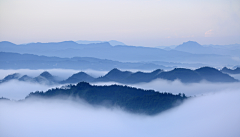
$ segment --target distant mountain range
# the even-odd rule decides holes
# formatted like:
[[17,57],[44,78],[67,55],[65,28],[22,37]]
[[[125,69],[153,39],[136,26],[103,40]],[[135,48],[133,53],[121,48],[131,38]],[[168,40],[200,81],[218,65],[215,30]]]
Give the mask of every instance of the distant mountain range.
[[134,84],[144,82],[149,82],[158,79],[160,79],[172,81],[177,80],[177,79],[184,83],[196,83],[200,82],[204,80],[210,82],[237,82],[239,81],[235,79],[227,74],[223,73],[220,71],[214,68],[208,67],[203,67],[198,69],[194,70],[183,68],[176,68],[170,71],[166,71],[159,69],[156,70],[149,73],[143,72],[135,72],[135,73],[128,71],[119,71],[121,70],[115,68],[110,71],[105,75],[97,78],[93,78],[93,77],[83,72],[81,72],[74,74],[67,79],[62,81],[58,81],[57,82],[56,77],[52,76],[49,72],[45,72],[41,73],[38,77],[32,78],[26,75],[20,77],[20,74],[15,73],[7,76],[2,80],[1,79],[0,83],[6,82],[13,79],[21,81],[31,82],[43,84],[65,84],[82,82],[82,81],[95,83],[96,82],[116,82],[126,84]]
[[117,69],[112,70],[104,76],[98,78],[94,81],[100,82],[105,81],[103,82],[112,81],[122,83],[128,83],[126,84],[132,83],[130,84],[144,82],[149,82],[156,79],[162,79],[172,81],[177,80],[177,79],[184,83],[196,83],[201,81],[204,80],[211,82],[235,82],[239,81],[235,79],[227,74],[225,74],[218,70],[214,68],[208,67],[204,67],[194,70],[183,68],[176,68],[170,71],[164,71],[159,69],[149,73],[138,72],[134,73],[127,71],[121,71]]
[[103,43],[107,42],[111,45],[113,46],[122,45],[127,45],[123,43],[115,40],[105,41],[92,41],[82,40],[78,40],[80,41],[75,41],[76,43],[81,44],[90,44]]
[[[69,69],[84,69],[105,70],[111,70],[111,69],[116,67],[122,69],[133,69],[150,70],[159,68],[164,69],[169,69],[173,67],[166,67],[162,65],[158,65],[165,62],[156,63],[146,62],[133,62],[135,63],[127,62],[122,62],[103,59],[99,59],[90,57],[83,57],[65,58],[53,57],[41,56],[30,54],[9,53],[7,52],[0,52],[0,69],[50,69],[54,68]],[[164,63],[167,65],[177,65],[174,63]]]
[[57,84],[60,82],[56,79],[57,78],[53,76],[48,72],[46,71],[42,73],[38,76],[34,78],[30,77],[26,75],[21,76],[21,74],[17,73],[12,74],[5,77],[4,79],[0,80],[0,83],[9,82],[7,81],[13,80],[17,80],[21,81],[34,83],[45,84],[50,85]]
[[207,45],[203,46],[197,43],[198,42],[191,41],[187,41],[189,42],[184,42],[184,43],[180,45],[175,47],[174,49],[180,51],[196,54],[212,54],[225,55],[229,55],[233,57],[240,57],[240,44],[224,45]]
[[50,99],[54,98],[69,99],[75,100],[82,99],[88,103],[95,106],[104,106],[110,108],[117,107],[129,112],[136,113],[151,115],[154,115],[174,107],[181,104],[187,97],[183,94],[174,95],[170,93],[163,93],[157,92],[153,90],[146,90],[125,86],[116,85],[106,86],[93,86],[85,82],[81,82],[76,85],[68,85],[67,87],[61,88],[50,89],[45,92],[33,92],[28,95],[24,101],[26,101],[37,98]]
[[196,43],[192,42],[188,42],[183,44],[179,46],[174,50],[166,50],[157,48],[143,47],[130,46],[122,45],[112,46],[107,42],[103,43],[87,44],[79,44],[75,42],[71,41],[67,41],[54,43],[33,43],[22,45],[17,45],[6,41],[2,41],[4,42],[0,42],[0,51],[5,52],[27,53],[31,54],[49,56],[53,56],[65,58],[80,57],[92,57],[102,59],[107,59],[120,61],[127,62],[139,62],[143,61],[147,62],[158,61],[170,62],[193,63],[200,63],[213,66],[216,65],[224,65],[226,64],[231,65],[235,65],[240,63],[239,59],[238,61],[239,56],[235,56],[240,52],[237,49],[230,52],[235,54],[223,54],[217,53],[218,49],[213,51],[217,51],[213,53],[190,53],[190,51],[184,51],[185,47],[190,47],[192,50],[191,46],[198,47],[198,48],[202,46],[196,46]]

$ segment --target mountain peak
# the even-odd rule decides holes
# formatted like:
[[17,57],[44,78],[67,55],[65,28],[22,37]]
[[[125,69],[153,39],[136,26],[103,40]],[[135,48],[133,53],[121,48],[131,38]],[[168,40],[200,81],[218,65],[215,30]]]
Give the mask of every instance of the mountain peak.
[[203,46],[202,46],[198,43],[194,41],[187,41],[189,42],[184,42],[184,43],[176,47],[175,49],[179,50],[188,49],[196,49],[196,50],[200,48],[203,48]]
[[53,78],[53,77],[49,72],[45,71],[39,75],[46,78],[48,78],[46,79]]
[[73,41],[63,41],[58,43],[63,44],[79,44]]
[[113,69],[108,73],[113,72],[122,72],[122,71],[116,68]]
[[8,41],[1,41],[0,44],[3,45],[17,45],[13,43]]
[[5,77],[4,79],[8,80],[11,79],[17,79],[21,76],[20,75],[19,73],[13,73],[15,74],[11,74]]
[[183,42],[183,44],[193,44],[200,45],[200,44],[194,41],[186,41],[188,42]]
[[124,79],[130,75],[133,74],[129,71],[122,71],[116,68],[113,69],[104,76],[105,77],[106,77],[114,81],[114,80],[119,79]]

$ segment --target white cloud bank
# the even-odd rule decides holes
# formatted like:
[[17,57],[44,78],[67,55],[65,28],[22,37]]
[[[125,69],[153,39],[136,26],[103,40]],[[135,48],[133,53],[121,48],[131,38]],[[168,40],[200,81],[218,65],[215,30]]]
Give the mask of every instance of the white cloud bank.
[[0,136],[9,137],[50,137],[54,136],[63,137],[80,137],[78,136],[87,137],[103,136],[106,137],[128,137],[132,136],[143,137],[157,137],[161,136],[166,137],[171,137],[175,136],[182,137],[234,137],[240,136],[239,126],[240,127],[240,102],[240,90],[236,90],[232,91],[228,90],[229,91],[220,92],[190,99],[178,107],[166,112],[153,117],[129,114],[117,109],[94,108],[83,103],[76,103],[69,101],[51,100],[53,101],[37,101],[21,102],[17,103],[13,102],[0,102],[0,106],[1,110],[0,115]]
[[3,97],[8,98],[14,100],[24,99],[30,92],[41,91],[45,91],[51,88],[55,87],[56,86],[52,86],[37,84],[33,83],[23,82],[15,80],[11,80],[11,81],[4,83],[0,84],[0,97]]
[[[181,83],[181,82],[177,80],[172,82],[158,79],[148,83],[130,84],[128,86],[145,89],[152,89],[156,91],[163,92],[168,92],[176,94],[180,93],[184,93],[188,96],[198,96],[205,95],[210,93],[214,93],[227,90],[236,90],[240,89],[240,84],[239,82],[231,83],[212,83],[206,82],[187,84]],[[35,84],[31,83],[13,80],[8,82],[0,84],[0,97],[3,97],[16,100],[23,99],[31,92],[40,91],[46,91],[50,88],[57,87],[53,85],[52,86],[46,85]],[[94,85],[110,85],[115,84],[124,85],[126,84],[115,83],[117,82],[100,82],[98,83],[91,83]],[[58,85],[59,88],[63,85]]]
[[[137,88],[148,89],[152,89],[156,91],[163,92],[168,92],[176,94],[180,93],[184,93],[188,96],[192,96],[197,95],[195,96],[211,93],[228,90],[235,90],[240,89],[240,84],[239,82],[231,83],[212,83],[204,81],[203,81],[199,83],[192,83],[186,84],[182,83],[178,80],[173,81],[169,81],[158,79],[157,79],[147,83],[130,84],[129,86],[132,86]],[[119,84],[121,83],[111,82],[100,82],[98,83],[94,83],[94,85],[106,85]]]
[[[178,107],[153,117],[131,114],[122,111],[116,108],[111,110],[102,107],[98,108],[93,107],[84,103],[76,103],[69,101],[56,100],[46,101],[12,102],[8,102],[0,101],[0,137],[17,137],[21,136],[26,137],[49,137],[56,136],[61,137],[76,136],[93,137],[97,136],[112,137],[126,137],[130,136],[147,137],[145,136],[156,137],[160,136],[169,137],[175,136],[184,137],[221,137],[232,136],[230,137],[240,136],[240,105],[240,83],[209,83],[205,82],[192,84],[184,84],[178,81],[171,82],[160,80],[156,80],[149,83],[144,83],[129,85],[136,87],[146,89],[153,89],[161,92],[184,93],[187,95],[204,95],[190,99]],[[17,100],[25,98],[29,93],[39,90],[46,91],[50,86],[14,81],[15,80],[6,83],[0,84],[0,97],[4,97]],[[114,84],[114,82],[106,83],[93,83],[96,85],[107,85]],[[43,71],[32,71],[34,75]],[[23,70],[19,72],[28,72],[30,74],[31,71]],[[59,70],[59,75],[63,76],[63,72]],[[56,71],[48,72],[58,75]],[[66,71],[66,74],[70,74],[71,71]]]

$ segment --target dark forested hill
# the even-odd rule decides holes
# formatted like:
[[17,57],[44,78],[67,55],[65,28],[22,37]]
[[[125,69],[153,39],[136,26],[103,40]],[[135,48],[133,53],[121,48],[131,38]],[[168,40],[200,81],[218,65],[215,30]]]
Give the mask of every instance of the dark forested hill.
[[38,92],[30,93],[26,98],[26,100],[36,97],[46,98],[47,99],[56,97],[64,98],[64,99],[68,98],[77,99],[79,98],[84,100],[88,103],[94,105],[100,105],[110,107],[115,107],[113,106],[119,107],[125,110],[130,112],[137,113],[152,115],[157,114],[161,112],[169,109],[175,106],[180,104],[184,100],[188,98],[183,94],[174,95],[170,93],[162,93],[156,92],[152,90],[146,90],[134,88],[126,86],[115,85],[107,86],[94,86],[85,82],[81,82],[76,85],[69,85],[68,88],[61,88],[51,89],[45,92]]

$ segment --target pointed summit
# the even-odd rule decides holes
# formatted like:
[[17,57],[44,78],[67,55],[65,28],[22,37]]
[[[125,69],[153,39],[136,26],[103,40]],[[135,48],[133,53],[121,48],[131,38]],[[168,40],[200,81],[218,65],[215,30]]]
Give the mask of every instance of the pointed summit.
[[35,82],[33,78],[28,76],[29,75],[26,75],[22,76],[20,79],[19,77],[19,81],[24,81],[27,82],[25,81],[31,82]]
[[14,79],[18,79],[20,76],[20,74],[18,73],[13,73],[15,74],[11,74],[3,78],[5,79],[1,80],[0,79],[0,83],[6,82]]
[[116,79],[124,79],[131,75],[133,73],[129,71],[120,71],[119,69],[115,68],[113,69],[103,77],[106,77],[113,80]]
[[189,42],[184,42],[184,43],[176,47],[175,49],[180,50],[194,49],[196,49],[196,50],[200,48],[205,48],[198,43],[194,41],[187,41]]
[[53,77],[49,72],[45,71],[39,75],[41,76],[48,79],[52,79]]
[[48,84],[49,85],[57,83],[56,82],[55,77],[50,74],[49,72],[45,71],[44,72],[39,75],[39,76],[34,78],[35,81],[39,83]]
[[82,81],[87,82],[91,82],[95,79],[94,78],[87,74],[83,72],[79,72],[79,73],[74,74],[66,80],[65,80],[60,83],[73,83],[84,82]]

